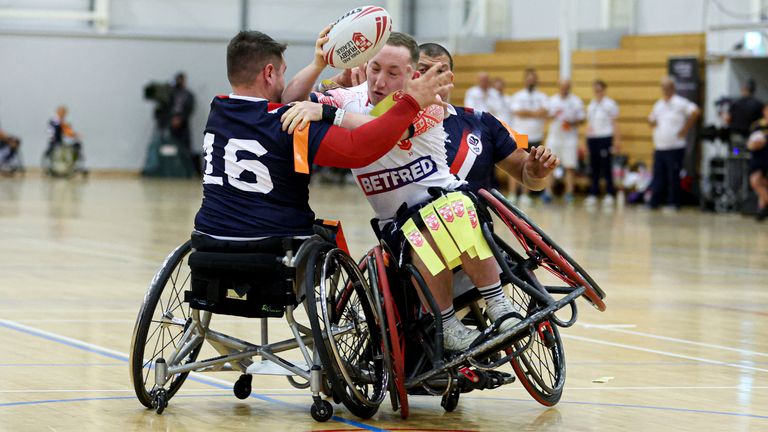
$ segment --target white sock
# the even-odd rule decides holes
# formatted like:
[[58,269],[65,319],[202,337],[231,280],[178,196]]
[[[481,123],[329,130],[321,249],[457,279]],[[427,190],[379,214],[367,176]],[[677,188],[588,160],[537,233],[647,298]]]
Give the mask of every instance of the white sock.
[[441,312],[441,318],[444,329],[450,326],[453,326],[460,323],[457,318],[455,312],[453,305],[450,306],[450,307],[442,311]]
[[478,287],[478,290],[481,294],[488,305],[498,302],[503,302],[505,299],[505,294],[501,286],[501,282],[495,282],[497,283],[488,286]]

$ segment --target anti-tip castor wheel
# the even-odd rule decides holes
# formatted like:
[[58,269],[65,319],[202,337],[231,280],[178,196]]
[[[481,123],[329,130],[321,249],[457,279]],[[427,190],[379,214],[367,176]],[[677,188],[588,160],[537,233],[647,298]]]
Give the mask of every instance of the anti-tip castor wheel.
[[319,422],[325,422],[330,419],[333,415],[333,407],[328,401],[322,400],[314,403],[311,407],[311,415],[313,419]]
[[249,397],[252,391],[252,375],[246,374],[242,374],[239,378],[234,384],[233,391],[236,397],[241,400],[246,399]]

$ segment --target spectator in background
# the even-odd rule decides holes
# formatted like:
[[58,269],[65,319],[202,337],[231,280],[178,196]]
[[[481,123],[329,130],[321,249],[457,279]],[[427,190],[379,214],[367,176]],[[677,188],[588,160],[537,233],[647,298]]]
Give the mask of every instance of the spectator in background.
[[488,112],[495,115],[500,111],[502,103],[501,95],[496,89],[491,86],[491,79],[487,72],[480,72],[478,75],[478,84],[468,89],[465,95],[464,106],[478,110]]
[[654,156],[652,191],[650,207],[654,209],[659,207],[666,198],[670,210],[675,211],[679,209],[681,191],[680,180],[686,145],[686,136],[699,117],[700,111],[696,104],[680,96],[675,94],[675,83],[671,77],[664,77],[661,82],[662,98],[655,103],[647,120],[653,128]]
[[768,216],[768,109],[768,104],[762,109],[762,118],[755,122],[751,129],[752,132],[747,141],[747,147],[752,154],[752,158],[750,164],[750,184],[758,197],[758,207],[756,217],[757,221],[764,221]]
[[500,94],[500,103],[495,117],[508,125],[512,124],[511,112],[512,96],[505,94],[505,83],[504,79],[500,77],[497,77],[492,79],[492,87]]
[[[584,105],[580,98],[571,93],[571,82],[567,79],[561,79],[559,83],[559,92],[549,98],[548,103],[549,116],[552,120],[549,128],[546,145],[554,154],[560,158],[561,164],[565,170],[564,178],[565,188],[565,203],[573,203],[574,181],[575,170],[578,165],[578,127],[585,120]],[[550,184],[542,199],[545,203],[552,199],[552,188]]]
[[618,146],[619,134],[616,122],[619,112],[619,108],[615,101],[606,95],[607,84],[603,81],[598,79],[593,82],[594,97],[588,106],[587,111],[586,143],[588,148],[591,173],[591,184],[585,204],[589,206],[595,205],[600,191],[600,179],[604,177],[606,186],[606,194],[603,200],[603,206],[609,208],[613,206],[615,193],[612,169],[612,156],[615,146]]
[[750,129],[754,122],[760,119],[763,114],[763,104],[753,96],[756,88],[756,82],[751,78],[741,85],[741,97],[732,102],[725,116],[725,122],[729,126],[731,134],[731,144],[735,147],[743,149],[750,134]]
[[[544,93],[537,90],[538,78],[535,69],[530,68],[525,70],[524,75],[525,88],[515,93],[510,99],[513,121],[512,126],[517,132],[528,136],[528,146],[532,149],[542,144],[544,133],[545,122],[548,116],[548,98]],[[521,192],[514,179],[510,176],[508,181],[509,189],[509,198],[513,203],[517,202],[517,195]],[[531,200],[527,190],[523,190],[519,203],[530,206]]]
[[186,75],[182,72],[178,72],[175,77],[175,83],[171,94],[170,133],[181,149],[190,155],[190,160],[199,176],[202,176],[200,154],[197,150],[193,151],[190,129],[190,119],[194,110],[195,102],[194,96],[187,88]]

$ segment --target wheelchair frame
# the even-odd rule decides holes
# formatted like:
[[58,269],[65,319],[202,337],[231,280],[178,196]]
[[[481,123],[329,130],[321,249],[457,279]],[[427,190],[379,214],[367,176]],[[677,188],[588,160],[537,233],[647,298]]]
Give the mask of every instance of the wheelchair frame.
[[[578,315],[575,300],[582,296],[602,312],[606,308],[603,299],[605,295],[586,272],[525,215],[511,204],[497,191],[480,190],[483,209],[493,211],[524,246],[529,258],[520,255],[492,232],[492,218],[481,218],[481,230],[501,269],[502,284],[521,291],[529,297],[528,314],[512,328],[502,332],[496,331],[503,319],[486,326],[478,305],[470,301],[470,309],[479,319],[482,335],[464,352],[445,358],[443,352],[440,310],[418,271],[411,263],[391,270],[400,283],[411,278],[416,281],[415,288],[419,290],[428,303],[427,308],[432,315],[427,329],[417,327],[417,332],[433,331],[432,337],[420,337],[423,341],[436,340],[435,346],[424,349],[419,362],[431,362],[431,369],[407,376],[405,369],[403,334],[406,330],[405,322],[414,327],[415,317],[402,317],[395,305],[386,265],[390,264],[384,243],[372,249],[359,263],[360,268],[366,268],[372,290],[380,295],[380,302],[386,306],[384,331],[389,337],[385,338],[392,379],[392,408],[401,411],[401,417],[407,418],[409,414],[407,394],[421,387],[430,394],[443,397],[442,406],[449,412],[456,408],[461,390],[457,382],[463,376],[471,380],[479,380],[472,369],[484,372],[492,371],[509,361],[523,385],[536,400],[549,407],[559,401],[561,388],[553,395],[541,394],[551,390],[536,373],[526,373],[532,366],[524,355],[531,347],[535,337],[540,336],[548,350],[557,347],[562,354],[559,334],[553,325],[565,328],[574,325]],[[546,287],[540,284],[533,273],[537,266],[544,267],[569,285],[564,287]],[[560,320],[554,313],[567,306],[571,307],[571,318],[567,321]],[[497,375],[490,389],[512,381]],[[564,358],[559,358],[562,370],[559,376],[564,384],[565,367]],[[505,356],[496,359],[500,350],[505,350]],[[405,282],[406,289],[414,288],[412,283]],[[552,294],[564,296],[555,300]],[[528,375],[534,378],[535,383],[530,381]]]
[[[250,396],[252,374],[258,374],[261,363],[254,363],[253,358],[258,357],[270,361],[284,370],[289,382],[296,388],[310,388],[313,400],[310,413],[316,421],[326,421],[333,416],[333,405],[320,397],[321,392],[333,397],[336,402],[344,402],[353,413],[373,416],[384,396],[372,402],[364,399],[355,404],[351,397],[335,377],[340,368],[328,363],[330,359],[341,360],[337,352],[333,358],[323,351],[331,339],[336,340],[356,331],[358,326],[337,327],[324,313],[323,318],[330,324],[319,331],[316,323],[319,316],[310,314],[310,304],[326,307],[329,297],[316,301],[315,292],[306,291],[304,304],[310,321],[310,327],[301,324],[294,318],[294,305],[285,305],[285,317],[294,338],[270,343],[268,335],[268,318],[261,318],[261,345],[253,344],[209,328],[213,313],[192,308],[180,297],[190,276],[183,279],[181,287],[176,287],[181,270],[192,249],[190,240],[170,253],[154,278],[144,299],[133,333],[130,360],[132,381],[139,401],[159,414],[167,407],[168,401],[182,385],[189,372],[228,371],[239,371],[243,373],[234,386],[235,395],[242,400]],[[353,261],[343,252],[330,243],[306,240],[295,256],[289,251],[281,260],[287,268],[302,262],[316,263],[319,256],[323,256],[322,278],[328,277],[327,270],[334,270],[333,264],[347,259],[357,271]],[[171,341],[156,352],[147,360],[145,354],[150,326],[155,321],[164,339],[166,330]],[[277,355],[297,348],[301,351],[306,367],[296,364]],[[208,342],[221,356],[197,361],[197,357],[204,342]],[[349,277],[357,279],[349,286],[355,289],[368,291],[367,285],[358,273]],[[161,298],[168,282],[173,284],[168,303],[163,304]],[[293,279],[295,296],[301,299],[300,276]],[[320,279],[319,288],[321,295],[328,290],[326,279]],[[148,389],[149,369],[154,369],[154,384]],[[174,336],[168,329],[171,325],[181,329],[181,334]],[[163,356],[165,348],[178,338],[168,356]],[[344,309],[348,304],[335,302],[334,307]],[[361,405],[374,405],[370,408],[354,410]],[[160,306],[160,319],[152,320]],[[174,317],[174,312],[180,308],[182,317]],[[315,289],[316,277],[311,278],[311,287]],[[307,382],[297,382],[293,377],[300,377]],[[355,381],[346,375],[347,383]],[[329,276],[338,280],[338,273]],[[185,305],[189,310],[188,314],[184,312]],[[318,335],[324,342],[318,342]]]

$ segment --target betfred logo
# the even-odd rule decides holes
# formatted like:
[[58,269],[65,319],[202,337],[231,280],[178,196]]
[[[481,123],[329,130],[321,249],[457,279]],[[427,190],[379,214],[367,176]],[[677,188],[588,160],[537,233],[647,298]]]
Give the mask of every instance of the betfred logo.
[[454,215],[452,210],[450,204],[446,204],[442,206],[438,209],[438,210],[442,217],[447,223],[451,223],[454,219]]
[[422,180],[437,172],[437,166],[430,156],[424,156],[408,164],[401,167],[362,174],[357,176],[358,183],[367,196],[373,195],[394,190]]
[[363,34],[359,32],[354,32],[352,39],[356,46],[360,52],[364,52],[374,44],[368,40]]
[[478,225],[478,221],[476,212],[472,209],[469,209],[467,213],[468,213],[472,228],[476,228]]
[[460,218],[464,216],[465,212],[465,209],[464,204],[462,200],[457,200],[452,202],[452,204],[453,210],[456,215],[456,216]]
[[424,242],[424,238],[418,230],[411,231],[408,235],[409,242],[418,248],[423,246]]
[[439,230],[440,224],[437,218],[437,215],[433,213],[429,213],[424,219],[425,224],[427,225],[430,230],[435,231]]

